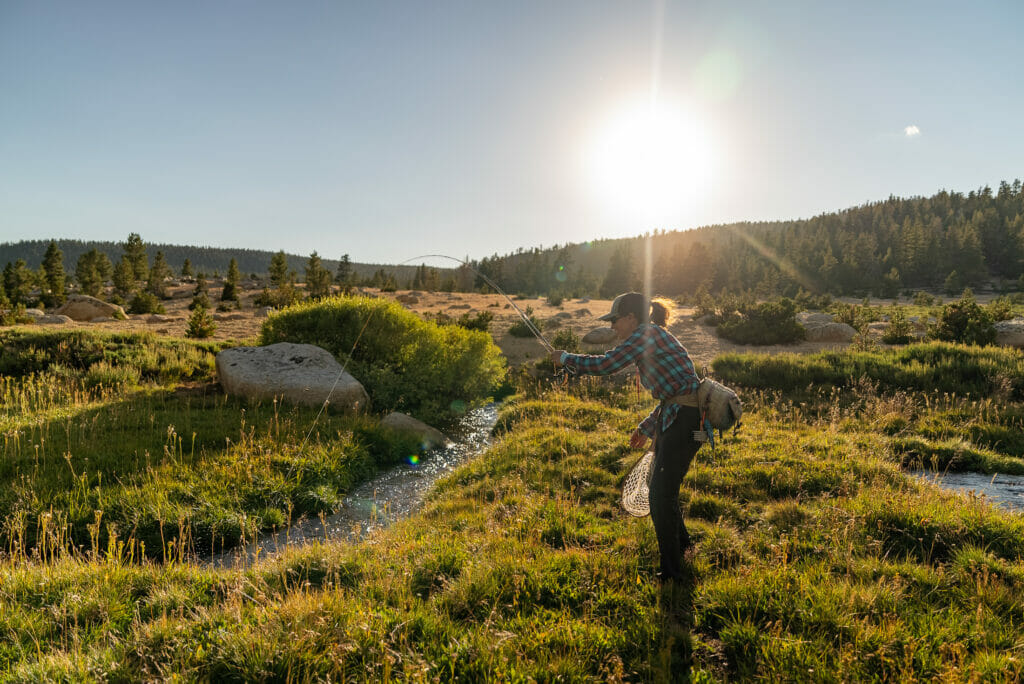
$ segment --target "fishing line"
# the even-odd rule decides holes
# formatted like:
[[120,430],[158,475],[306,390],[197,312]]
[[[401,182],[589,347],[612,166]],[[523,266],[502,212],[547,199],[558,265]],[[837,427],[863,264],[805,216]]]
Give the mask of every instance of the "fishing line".
[[[395,266],[402,266],[414,261],[430,258],[443,258],[457,262],[475,274],[498,293],[504,297],[521,318],[529,331],[537,338],[549,353],[555,351],[553,347],[546,339],[530,318],[520,309],[510,297],[487,276],[479,271],[463,260],[443,254],[429,254],[414,257],[401,262]],[[330,390],[299,448],[300,453],[308,441],[316,425],[329,403],[330,398],[345,372],[348,364],[353,357],[354,352],[368,326],[378,309],[376,308],[371,311],[359,332]]]

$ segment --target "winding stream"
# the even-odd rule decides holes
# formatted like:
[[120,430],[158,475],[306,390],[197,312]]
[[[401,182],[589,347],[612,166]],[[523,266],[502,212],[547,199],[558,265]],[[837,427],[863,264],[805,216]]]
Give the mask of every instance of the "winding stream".
[[484,450],[489,445],[491,431],[497,419],[498,404],[492,403],[467,413],[453,434],[454,442],[429,452],[417,463],[403,464],[385,472],[355,488],[345,497],[339,512],[321,519],[303,519],[286,530],[262,536],[253,543],[217,554],[202,562],[217,567],[229,567],[248,564],[285,548],[314,541],[339,540],[357,541],[372,532],[409,515],[421,505],[428,489],[441,477]]
[[971,472],[955,473],[939,473],[918,469],[914,474],[945,489],[966,493],[972,491],[979,496],[983,496],[996,506],[1018,513],[1024,511],[1024,476],[1001,474],[991,475]]

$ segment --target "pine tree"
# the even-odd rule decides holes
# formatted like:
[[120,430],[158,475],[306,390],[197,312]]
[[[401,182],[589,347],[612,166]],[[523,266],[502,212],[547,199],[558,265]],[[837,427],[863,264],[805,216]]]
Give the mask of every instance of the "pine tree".
[[309,297],[316,299],[324,297],[329,295],[332,278],[330,272],[323,266],[322,261],[315,250],[310,256],[305,267],[305,275],[306,285]]
[[200,306],[209,309],[211,305],[208,294],[208,288],[206,278],[204,272],[199,272],[196,276],[196,286],[193,293],[193,299],[188,308],[193,310]]
[[340,259],[335,276],[335,282],[339,285],[346,291],[351,287],[353,274],[349,254],[345,253]]
[[51,240],[44,256],[42,267],[43,300],[46,306],[51,307],[57,306],[65,301],[66,275],[63,262],[63,254],[55,242]]
[[189,318],[186,331],[186,336],[190,338],[195,338],[199,339],[211,337],[216,331],[217,325],[209,311],[209,307],[195,300],[190,308],[193,312]]
[[154,258],[153,264],[149,271],[147,282],[146,290],[161,299],[168,299],[166,280],[172,276],[172,272],[167,264],[162,251],[158,251]]
[[122,257],[113,269],[112,280],[115,291],[120,297],[125,298],[129,297],[137,288],[137,283],[134,269],[127,255],[122,255]]
[[97,298],[102,290],[105,281],[102,276],[100,262],[100,252],[94,248],[82,254],[76,262],[75,277],[83,293]]
[[239,296],[237,291],[240,275],[236,258],[231,258],[221,294],[221,301],[239,301]]
[[191,263],[189,259],[185,258],[182,265],[181,269],[180,274],[182,278],[190,278],[194,276]]
[[272,256],[269,268],[269,274],[271,283],[274,287],[279,288],[283,287],[289,279],[289,273],[286,253],[282,250]]
[[127,239],[123,246],[125,256],[133,271],[133,277],[136,282],[145,282],[148,278],[149,268],[145,245],[138,233],[130,233]]
[[23,259],[17,259],[13,265],[8,261],[3,274],[3,284],[11,306],[28,305],[31,292],[36,280],[36,276]]
[[632,289],[635,276],[632,269],[632,259],[629,245],[625,244],[617,249],[612,255],[607,273],[600,289],[602,297],[613,297]]

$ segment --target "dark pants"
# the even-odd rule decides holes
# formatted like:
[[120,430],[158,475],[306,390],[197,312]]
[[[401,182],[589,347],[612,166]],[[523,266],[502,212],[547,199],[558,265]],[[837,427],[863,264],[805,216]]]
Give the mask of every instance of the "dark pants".
[[681,573],[682,552],[690,546],[690,539],[684,523],[679,504],[679,491],[681,483],[701,443],[693,440],[693,433],[700,427],[700,414],[696,407],[680,407],[676,418],[666,431],[662,432],[660,417],[654,447],[655,453],[652,467],[653,471],[649,491],[650,513],[658,541],[660,553],[661,575],[663,579],[679,577]]

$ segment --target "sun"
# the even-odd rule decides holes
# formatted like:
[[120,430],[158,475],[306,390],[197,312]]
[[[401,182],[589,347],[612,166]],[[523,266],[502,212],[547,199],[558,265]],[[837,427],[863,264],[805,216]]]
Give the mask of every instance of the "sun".
[[585,164],[592,189],[613,208],[634,219],[660,222],[678,218],[702,191],[712,170],[712,157],[707,128],[682,108],[666,104],[654,105],[648,102],[634,102],[619,107],[596,127],[587,145]]

